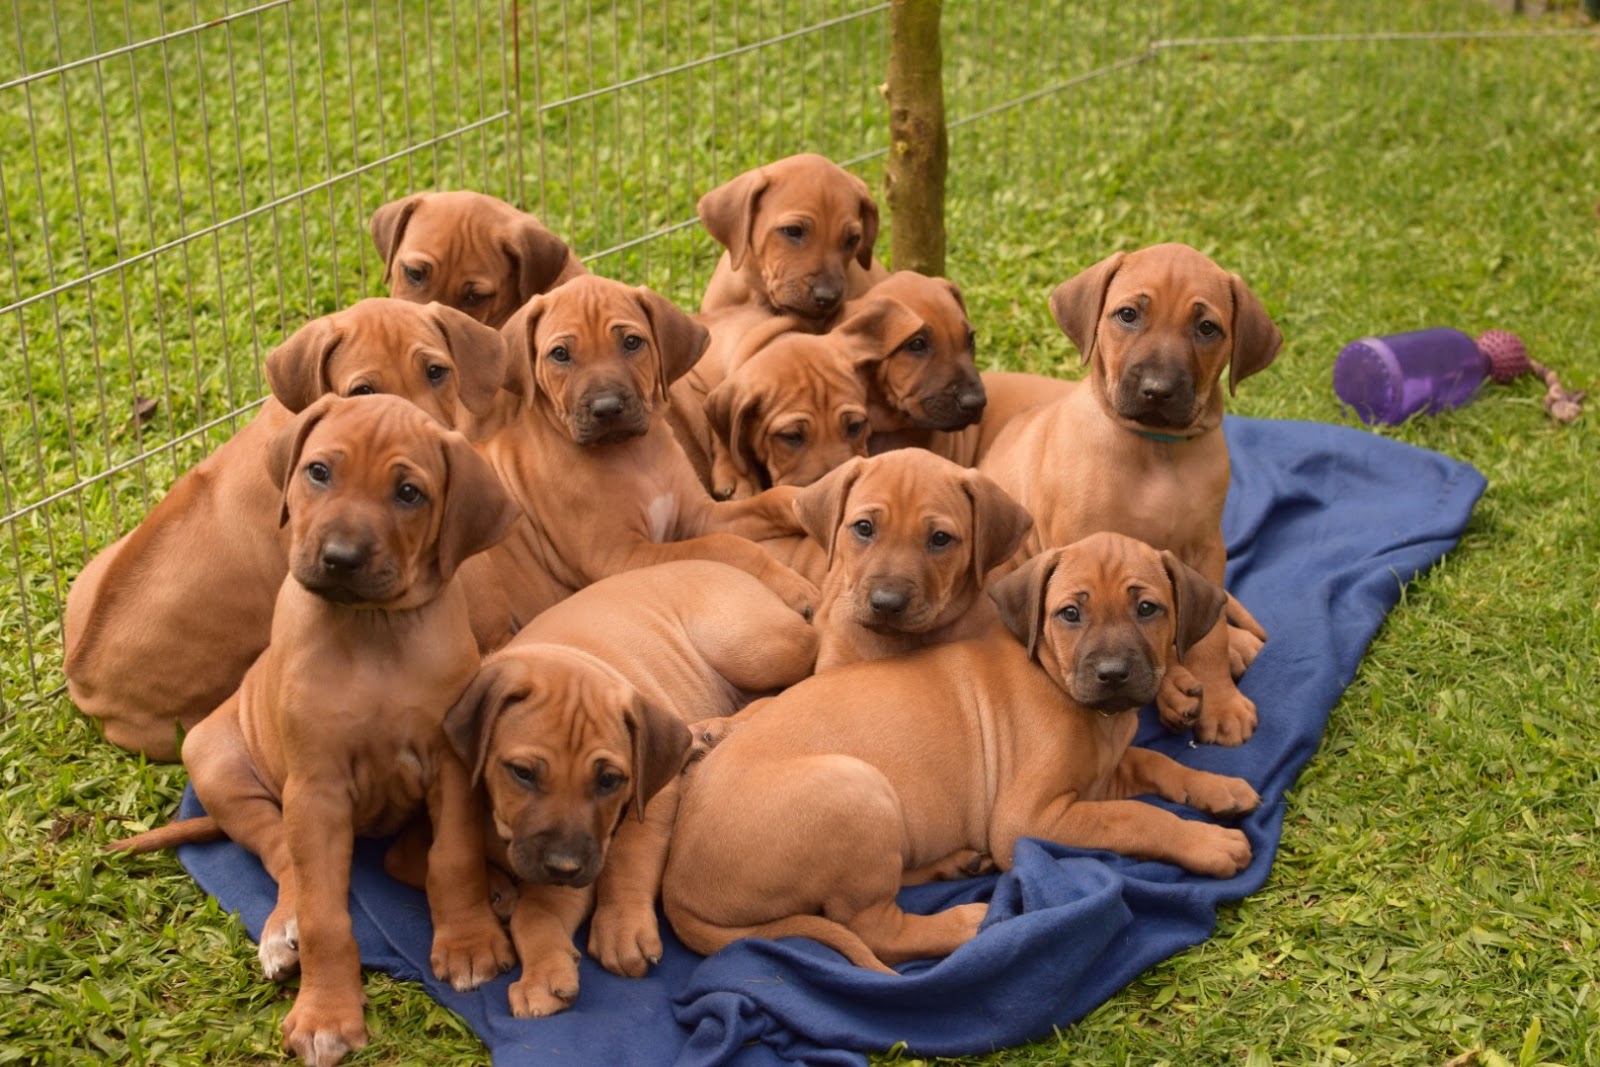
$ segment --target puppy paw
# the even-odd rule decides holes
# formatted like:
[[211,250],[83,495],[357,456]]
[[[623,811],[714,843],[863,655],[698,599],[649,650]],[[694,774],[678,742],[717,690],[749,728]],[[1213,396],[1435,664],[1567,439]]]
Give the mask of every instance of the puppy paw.
[[1246,780],[1236,777],[1200,773],[1189,785],[1185,803],[1201,811],[1217,816],[1240,816],[1255,810],[1260,805],[1260,797]]
[[579,955],[575,948],[555,948],[543,956],[523,961],[522,976],[508,988],[508,1005],[513,1016],[520,1018],[544,1017],[568,1009],[576,999],[579,987],[578,967]]
[[1232,877],[1250,864],[1252,853],[1249,843],[1242,831],[1206,823],[1188,822],[1186,826],[1187,846],[1179,861],[1184,868],[1195,873],[1220,878]]
[[1193,726],[1200,716],[1203,705],[1203,686],[1197,677],[1180,663],[1173,663],[1167,669],[1157,696],[1157,707],[1161,723],[1169,730],[1180,732]]
[[473,919],[442,924],[435,929],[430,960],[435,975],[460,993],[474,989],[511,968],[517,960],[510,941],[497,919],[488,912]]
[[489,900],[490,906],[497,919],[507,923],[515,910],[520,893],[515,882],[506,872],[491,864],[488,870]]
[[1235,688],[1231,692],[1207,694],[1194,725],[1195,736],[1198,741],[1232,747],[1240,745],[1250,737],[1256,729],[1258,719],[1256,705]]
[[646,976],[650,967],[659,962],[663,951],[654,905],[634,906],[607,903],[597,906],[591,920],[588,953],[609,971],[620,976],[637,978]]
[[283,981],[294,974],[299,968],[298,943],[298,925],[295,915],[282,915],[276,909],[266,920],[258,949],[258,957],[264,976],[273,981]]
[[773,575],[768,584],[790,608],[798,613],[808,622],[814,618],[815,611],[820,599],[818,587],[807,579],[786,567],[781,567],[782,573]]
[[1263,640],[1247,630],[1230,625],[1228,629],[1228,646],[1230,673],[1235,680],[1241,677],[1255,659],[1264,644]]
[[332,1067],[351,1051],[364,1047],[368,1041],[363,1016],[365,999],[357,985],[353,994],[302,990],[282,1025],[283,1044],[309,1067]]
[[692,741],[686,764],[700,760],[738,728],[739,723],[732,721],[727,717],[713,717],[689,724]]
[[993,873],[999,870],[990,854],[970,848],[964,848],[924,866],[905,872],[902,878],[902,885],[915,885],[933,881],[956,880]]

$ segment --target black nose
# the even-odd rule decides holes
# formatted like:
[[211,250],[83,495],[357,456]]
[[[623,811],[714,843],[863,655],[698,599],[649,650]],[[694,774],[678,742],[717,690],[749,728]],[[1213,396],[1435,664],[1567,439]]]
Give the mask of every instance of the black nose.
[[818,285],[812,287],[811,294],[815,306],[820,310],[829,310],[839,302],[842,293],[840,289],[834,286]]
[[562,882],[569,881],[578,875],[583,869],[584,864],[581,858],[574,854],[565,852],[545,852],[541,858],[541,867],[546,878],[552,882]]
[[1129,676],[1129,665],[1125,659],[1115,658],[1102,658],[1095,663],[1095,672],[1097,680],[1107,686],[1120,685],[1126,682]]
[[623,397],[616,393],[606,393],[593,397],[589,402],[588,407],[592,416],[599,419],[609,419],[621,414],[625,406]]
[[869,603],[874,611],[882,615],[901,615],[909,604],[909,595],[902,590],[880,588],[872,591],[869,595]]
[[320,554],[320,560],[324,569],[330,572],[353,572],[363,567],[371,556],[368,546],[343,539],[331,538],[323,542]]
[[1170,400],[1176,393],[1176,383],[1171,379],[1145,375],[1139,382],[1139,395],[1147,401],[1160,402]]
[[961,393],[957,399],[957,406],[963,412],[968,414],[980,412],[986,407],[986,395],[981,389]]

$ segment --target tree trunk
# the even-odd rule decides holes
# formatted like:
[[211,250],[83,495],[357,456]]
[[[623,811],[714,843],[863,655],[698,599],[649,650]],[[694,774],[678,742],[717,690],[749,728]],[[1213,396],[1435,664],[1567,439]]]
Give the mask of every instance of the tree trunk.
[[890,149],[885,183],[891,223],[891,263],[896,270],[907,269],[942,277],[945,267],[944,197],[948,150],[943,101],[940,26],[942,0],[893,0],[891,7],[891,51],[886,95],[890,109]]

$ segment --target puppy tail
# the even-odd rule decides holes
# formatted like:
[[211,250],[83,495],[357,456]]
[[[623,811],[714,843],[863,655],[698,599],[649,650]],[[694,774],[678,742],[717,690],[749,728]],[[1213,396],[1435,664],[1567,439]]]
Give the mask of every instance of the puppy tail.
[[798,915],[745,927],[721,926],[668,909],[674,931],[685,944],[696,951],[708,955],[740,938],[749,937],[776,939],[786,937],[805,937],[818,942],[840,953],[853,965],[881,973],[893,975],[898,974],[880,959],[855,932],[835,921],[821,916]]
[[108,851],[120,851],[137,854],[175,847],[186,844],[204,843],[224,839],[226,835],[212,816],[208,816],[177,821],[143,833],[108,843],[106,847]]

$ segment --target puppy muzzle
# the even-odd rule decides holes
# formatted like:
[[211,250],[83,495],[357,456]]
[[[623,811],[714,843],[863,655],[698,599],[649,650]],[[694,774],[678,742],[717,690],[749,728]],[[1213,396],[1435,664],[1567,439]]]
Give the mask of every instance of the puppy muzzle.
[[514,839],[508,852],[508,857],[516,877],[527,883],[582,887],[592,883],[599,872],[604,857],[598,843],[590,834],[549,831]]
[[309,591],[329,601],[340,604],[379,603],[391,600],[403,592],[398,571],[371,539],[340,532],[331,532],[292,553],[291,571],[298,582]]
[[1120,417],[1154,428],[1182,429],[1190,425],[1197,415],[1193,377],[1186,368],[1163,361],[1147,361],[1130,366],[1118,380],[1113,406]]
[[1072,696],[1078,702],[1107,716],[1138,708],[1154,700],[1159,690],[1160,675],[1143,652],[1136,649],[1108,649],[1088,652],[1080,657],[1073,675]]
[[948,383],[936,392],[925,395],[918,404],[921,409],[920,415],[914,413],[912,421],[920,428],[947,431],[959,430],[980,421],[986,406],[987,398],[981,379],[962,375]]
[[614,386],[585,392],[574,407],[569,423],[572,439],[580,445],[595,445],[611,443],[644,434],[648,428],[648,414],[638,393],[630,388]]

